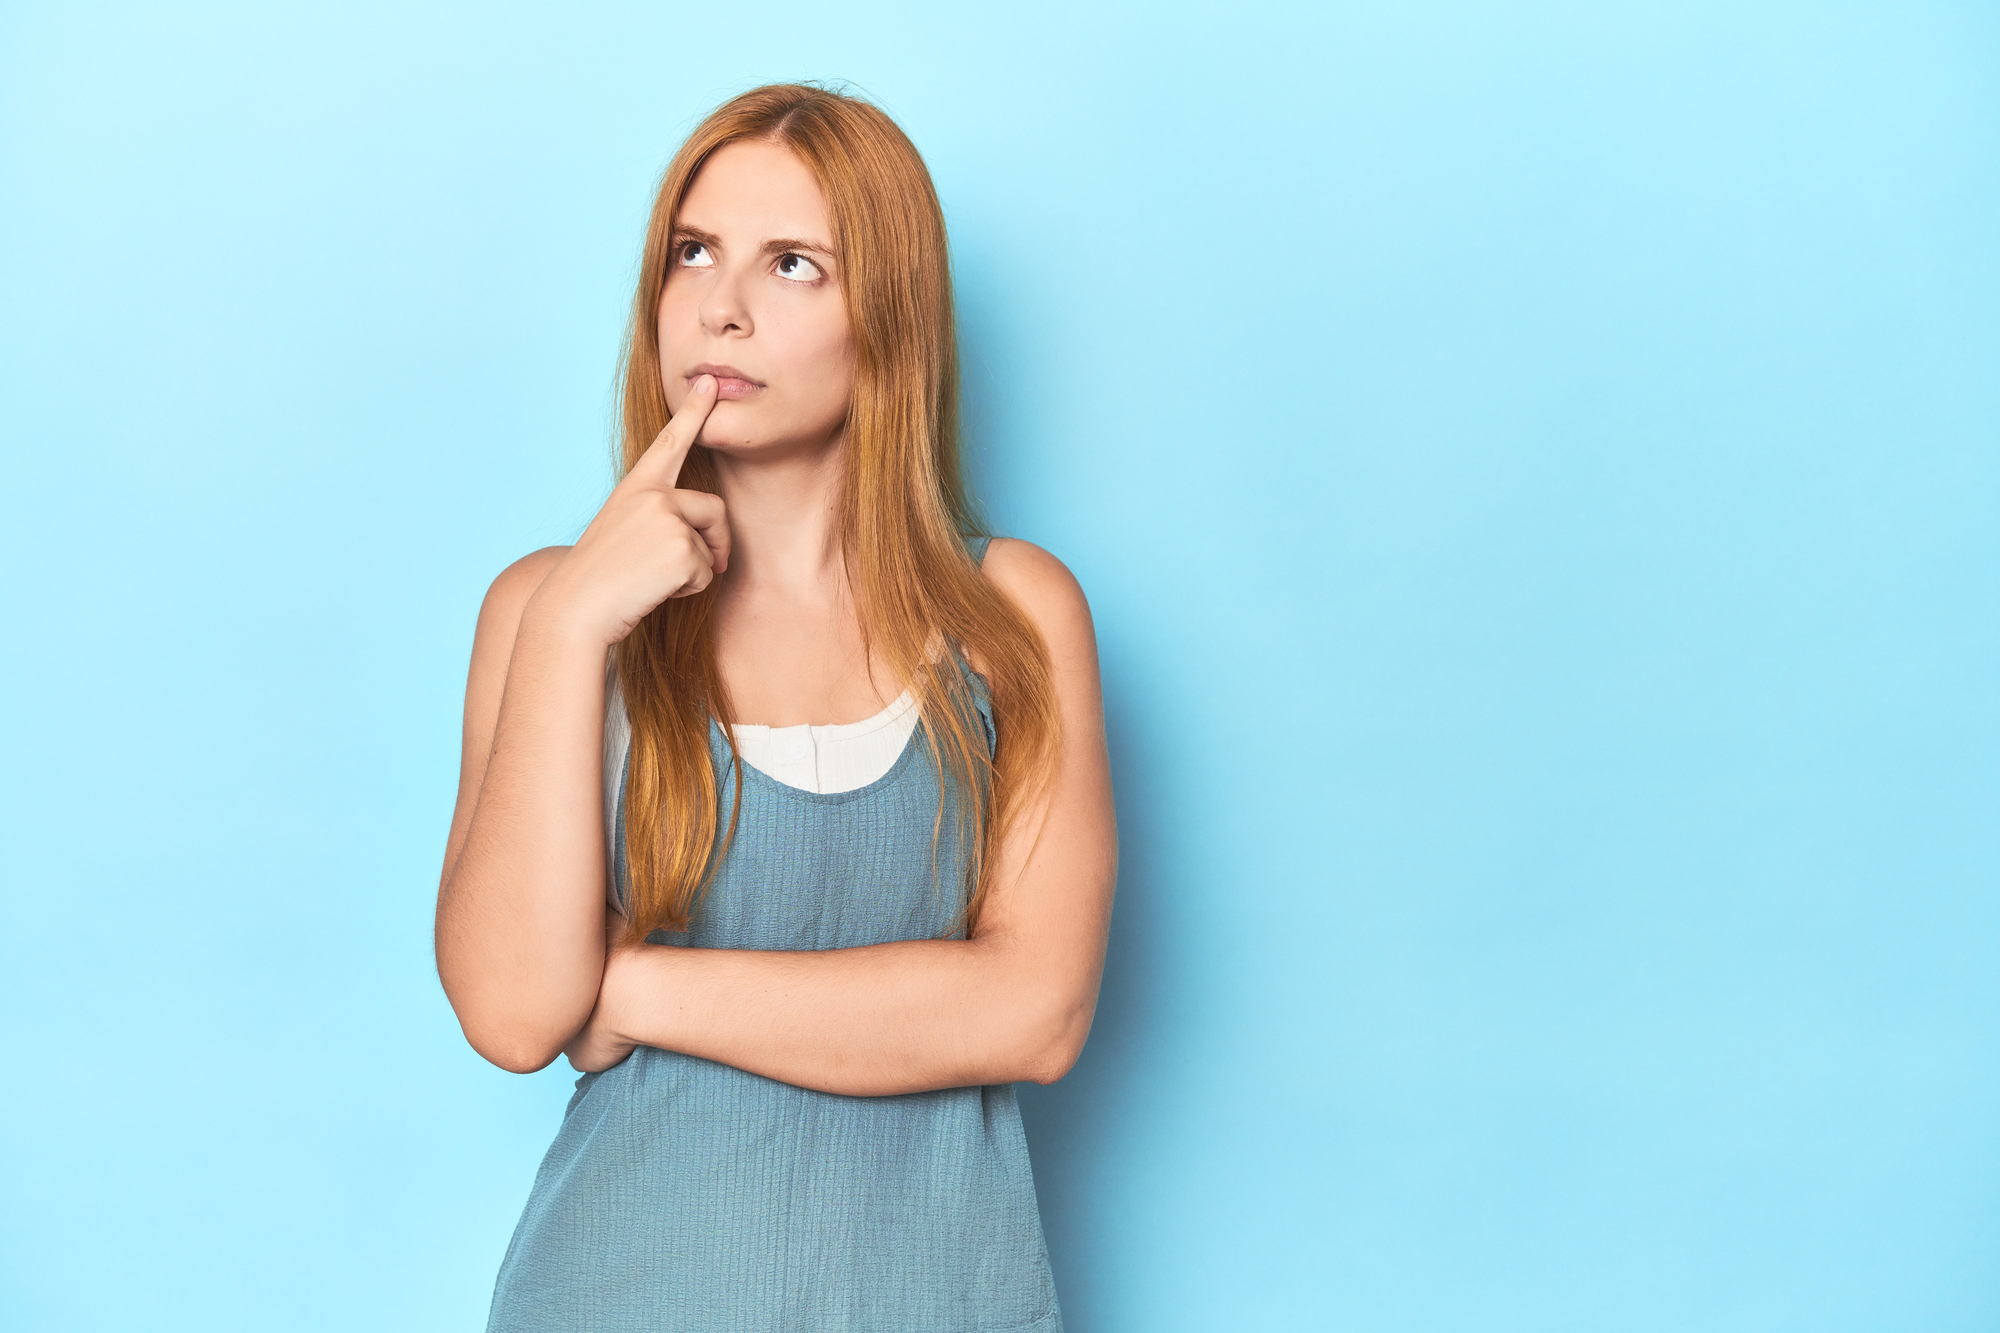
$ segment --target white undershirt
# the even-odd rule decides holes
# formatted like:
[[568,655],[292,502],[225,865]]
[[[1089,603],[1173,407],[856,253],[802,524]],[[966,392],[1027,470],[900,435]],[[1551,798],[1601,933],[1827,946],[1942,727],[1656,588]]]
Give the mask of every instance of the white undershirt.
[[747,764],[782,784],[810,792],[826,794],[855,790],[884,776],[903,752],[919,718],[915,703],[907,689],[883,711],[855,723],[826,725],[800,724],[782,727],[738,723],[733,728],[740,758]]

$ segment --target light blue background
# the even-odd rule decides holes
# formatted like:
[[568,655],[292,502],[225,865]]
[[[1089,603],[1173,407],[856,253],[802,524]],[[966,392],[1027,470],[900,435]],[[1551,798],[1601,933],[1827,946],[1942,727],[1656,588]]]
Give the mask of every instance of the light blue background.
[[1098,1028],[1070,1078],[1023,1091],[1056,1273],[1072,1333],[1130,1330],[1991,1330],[2000,1315],[2000,10],[1974,3],[1562,4],[559,7],[9,5],[0,15],[6,901],[0,985],[11,1072],[1,1125],[0,1293],[10,1329],[471,1329],[570,1083],[561,1065],[525,1080],[487,1067],[463,1044],[431,971],[429,928],[473,614],[486,581],[513,556],[578,532],[608,480],[610,376],[653,180],[681,135],[723,95],[771,78],[848,77],[895,113],[930,159],[953,228],[980,483],[999,530],[1044,543],[1078,572],[1099,617],[1125,864]]

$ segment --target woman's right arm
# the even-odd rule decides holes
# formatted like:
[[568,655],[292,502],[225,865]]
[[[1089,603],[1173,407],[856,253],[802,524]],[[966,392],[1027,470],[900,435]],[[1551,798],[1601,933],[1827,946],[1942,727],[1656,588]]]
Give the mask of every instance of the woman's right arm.
[[606,652],[664,599],[698,592],[727,565],[728,530],[721,500],[715,496],[675,489],[680,466],[714,400],[713,381],[704,376],[680,412],[612,493],[574,547],[547,547],[514,563],[494,581],[479,614],[467,684],[460,783],[440,881],[435,940],[439,976],[470,1045],[494,1064],[521,1073],[543,1068],[587,1021],[596,1003],[605,957],[602,749]]
[[512,565],[495,580],[480,610],[467,682],[460,783],[441,879],[436,925],[436,955],[440,977],[470,1045],[494,1064],[521,1073],[542,1067],[593,1008],[603,965],[603,863],[601,751],[606,660],[604,646],[573,634],[534,597],[570,549],[557,547],[535,552]]

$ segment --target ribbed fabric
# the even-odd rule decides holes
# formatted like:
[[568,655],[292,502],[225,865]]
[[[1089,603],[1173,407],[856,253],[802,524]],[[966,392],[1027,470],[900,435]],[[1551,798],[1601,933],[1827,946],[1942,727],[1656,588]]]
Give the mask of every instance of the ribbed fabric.
[[[499,1271],[488,1333],[630,1333],[677,1330],[723,1333],[971,1333],[975,1330],[1060,1333],[1061,1325],[1017,1103],[1010,1084],[878,1097],[850,1097],[799,1088],[697,1057],[642,1046],[613,1069],[580,1078]],[[965,855],[952,836],[959,793],[945,790],[944,832],[932,854],[941,790],[921,725],[886,775],[853,791],[823,794],[797,790],[745,766],[739,828],[689,931],[648,937],[668,946],[787,950],[832,949],[942,935],[962,901]],[[993,720],[984,680],[954,657],[991,747]],[[725,812],[734,793],[720,726],[709,740]],[[613,821],[615,891],[624,885],[623,819]]]

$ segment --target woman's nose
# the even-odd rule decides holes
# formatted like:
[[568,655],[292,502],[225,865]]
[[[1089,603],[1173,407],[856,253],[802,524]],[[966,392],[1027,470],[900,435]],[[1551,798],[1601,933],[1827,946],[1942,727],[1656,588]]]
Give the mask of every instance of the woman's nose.
[[748,334],[753,328],[742,288],[742,276],[731,273],[719,273],[700,303],[699,317],[704,330],[712,336],[722,336],[729,333]]

